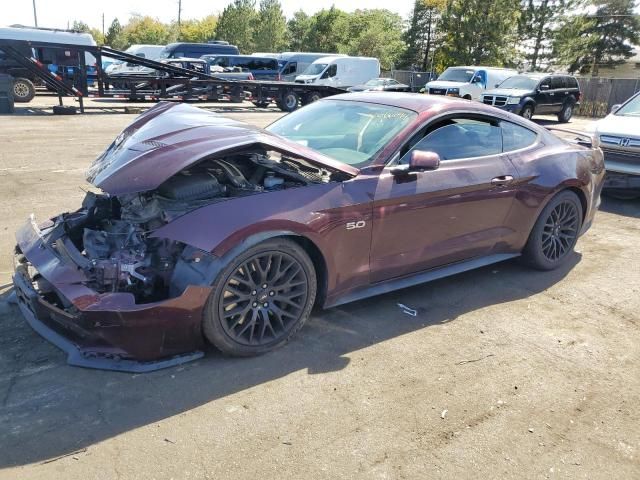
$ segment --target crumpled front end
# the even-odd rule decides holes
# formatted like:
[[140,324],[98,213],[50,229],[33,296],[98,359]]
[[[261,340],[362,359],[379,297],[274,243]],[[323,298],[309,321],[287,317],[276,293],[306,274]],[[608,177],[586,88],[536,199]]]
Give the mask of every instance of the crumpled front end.
[[[134,265],[137,260],[128,253],[121,257],[114,255],[102,264],[100,259],[92,258],[78,247],[78,232],[83,231],[85,237],[91,223],[90,215],[86,209],[60,216],[41,229],[32,217],[17,233],[14,282],[18,305],[30,325],[39,333],[68,354],[68,362],[73,365],[121,371],[142,372],[172,366],[202,356],[203,339],[200,326],[204,307],[210,291],[208,286],[189,285],[179,292],[170,292],[166,289],[162,299],[155,300],[143,291],[145,282],[134,276],[144,277],[144,269]],[[164,258],[165,262],[177,262],[186,251],[182,247],[172,260]],[[158,282],[152,291],[162,291],[163,287]],[[145,281],[161,282],[159,277]]]

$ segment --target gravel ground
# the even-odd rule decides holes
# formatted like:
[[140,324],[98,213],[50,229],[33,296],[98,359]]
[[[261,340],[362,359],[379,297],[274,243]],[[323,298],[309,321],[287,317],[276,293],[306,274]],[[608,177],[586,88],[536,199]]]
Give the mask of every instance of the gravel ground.
[[[14,306],[0,300],[0,479],[45,479],[366,478],[640,478],[640,256],[640,201],[620,202],[605,197],[593,227],[581,240],[566,267],[554,272],[533,272],[512,261],[315,314],[287,347],[256,359],[228,359],[211,350],[201,361],[150,374],[134,375],[67,367],[63,354],[30,330]],[[9,297],[13,235],[31,211],[40,219],[78,206],[84,194],[83,172],[91,161],[131,119],[131,115],[102,113],[122,108],[123,103],[103,106],[84,116],[55,117],[45,114],[53,98],[41,97],[21,115],[0,117],[0,198],[4,199],[0,227],[0,299]],[[263,126],[281,115],[277,110],[211,105],[224,114]],[[401,312],[398,302],[418,310],[416,318]],[[569,126],[579,128],[589,122],[578,119]]]

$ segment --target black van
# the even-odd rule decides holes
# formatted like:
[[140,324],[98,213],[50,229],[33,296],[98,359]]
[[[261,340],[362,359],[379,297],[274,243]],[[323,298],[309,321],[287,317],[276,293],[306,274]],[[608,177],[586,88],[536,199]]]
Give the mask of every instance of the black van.
[[206,55],[202,57],[211,66],[217,66],[225,68],[240,68],[244,71],[250,71],[256,80],[281,80],[278,60],[274,58],[253,56],[249,55],[228,55]]
[[494,89],[481,94],[482,102],[522,116],[529,119],[535,114],[556,114],[560,122],[566,123],[571,119],[575,106],[579,104],[581,93],[577,79],[571,75],[563,74],[520,74],[508,78]]
[[239,54],[239,50],[235,45],[231,45],[227,42],[217,41],[207,43],[172,43],[167,45],[160,54],[159,58],[160,60],[170,58],[199,58],[204,55],[219,54],[235,55]]

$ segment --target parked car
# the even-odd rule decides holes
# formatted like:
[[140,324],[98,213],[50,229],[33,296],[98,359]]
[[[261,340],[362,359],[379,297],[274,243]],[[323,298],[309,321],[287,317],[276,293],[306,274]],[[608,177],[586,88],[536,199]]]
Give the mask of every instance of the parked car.
[[535,269],[550,270],[566,263],[579,236],[592,225],[605,172],[601,149],[565,142],[538,125],[481,104],[457,99],[410,94],[365,92],[332,96],[301,108],[263,129],[182,104],[162,102],[142,114],[96,159],[88,171],[88,180],[100,191],[88,193],[79,211],[60,215],[39,226],[33,217],[17,232],[15,287],[21,312],[36,330],[69,353],[70,364],[138,372],[165,367],[201,356],[206,339],[227,354],[246,356],[262,353],[284,344],[306,321],[314,304],[327,308],[520,256]]
[[280,81],[281,77],[279,71],[278,60],[274,58],[264,57],[260,57],[249,55],[205,55],[200,57],[207,62],[210,66],[218,66],[227,69],[239,68],[243,71],[250,71],[256,80],[269,80]]
[[[96,42],[90,34],[63,30],[40,28],[16,27],[1,27],[0,32],[0,39],[9,40],[56,43],[86,46],[95,46]],[[29,58],[35,58],[51,72],[58,75],[65,81],[74,84],[79,77],[77,51],[38,47],[32,48],[22,45],[18,47],[21,54]],[[15,102],[30,102],[36,94],[35,85],[40,83],[39,77],[13,60],[0,50],[0,73],[6,73],[14,76],[14,96]],[[89,80],[94,80],[97,74],[96,65],[96,59],[91,53],[85,53],[86,73]]]
[[489,67],[473,66],[465,66],[461,67],[449,67],[439,76],[437,80],[427,83],[425,87],[425,92],[434,95],[443,95],[478,100],[483,91],[493,88],[507,78],[517,74],[516,70],[510,69]]
[[339,88],[346,88],[369,81],[370,79],[379,77],[380,73],[380,64],[378,59],[369,57],[360,57],[341,56],[337,57],[325,57],[317,59],[305,70],[303,74],[296,77],[295,82],[297,83],[321,85],[327,85]]
[[505,80],[495,89],[490,90],[481,95],[481,101],[485,104],[494,106],[522,116],[530,120],[534,114],[556,114],[560,122],[565,123],[570,121],[575,107],[580,103],[581,93],[579,84],[576,78],[570,75],[556,74],[523,74],[513,76]]
[[165,46],[159,56],[160,59],[177,58],[199,58],[204,55],[215,54],[222,54],[239,55],[239,50],[235,45],[231,45],[227,42],[223,41],[214,41],[207,43],[172,43]]
[[594,130],[600,142],[600,146],[604,154],[605,165],[607,173],[604,187],[611,196],[626,199],[640,197],[640,92],[621,105],[615,105],[607,117],[595,123]]
[[407,85],[403,84],[391,78],[376,78],[368,81],[363,84],[357,85],[346,89],[351,92],[370,91],[380,91],[403,92],[408,92],[412,89]]
[[320,58],[331,57],[335,57],[348,56],[344,54],[328,53],[302,52],[284,52],[277,56],[278,59],[281,77],[283,81],[291,82],[295,81],[295,78],[303,73],[312,63]]

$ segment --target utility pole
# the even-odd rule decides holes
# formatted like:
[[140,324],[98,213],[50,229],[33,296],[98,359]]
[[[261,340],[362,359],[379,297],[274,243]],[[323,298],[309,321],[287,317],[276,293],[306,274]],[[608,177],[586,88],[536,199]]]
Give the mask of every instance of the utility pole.
[[102,17],[102,30],[103,40],[105,36],[105,16],[103,12]]
[[33,0],[33,6],[34,22],[36,29],[38,26],[37,16],[36,7],[36,0]]
[[178,15],[177,22],[179,28],[181,24],[181,6],[182,0],[178,0]]

